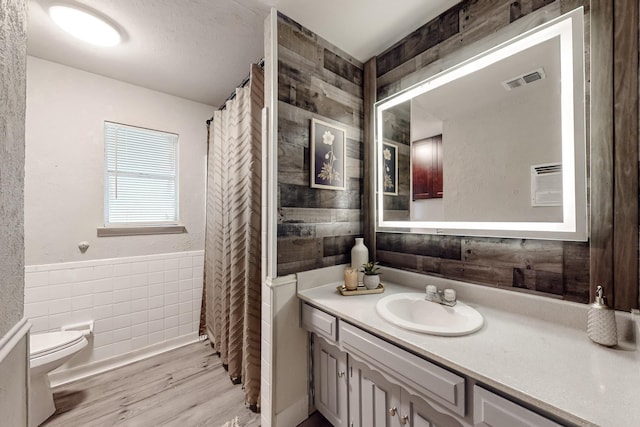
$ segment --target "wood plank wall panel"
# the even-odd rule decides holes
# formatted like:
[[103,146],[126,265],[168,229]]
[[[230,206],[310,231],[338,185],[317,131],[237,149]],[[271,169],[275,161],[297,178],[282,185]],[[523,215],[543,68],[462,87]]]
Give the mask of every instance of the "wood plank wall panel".
[[372,226],[375,222],[375,199],[374,195],[375,181],[375,175],[373,165],[375,135],[374,104],[377,98],[376,81],[377,69],[376,58],[371,58],[364,66],[363,74],[364,82],[363,98],[364,104],[363,155],[364,153],[363,176],[364,177],[363,184],[363,210],[364,224],[369,225],[363,227],[364,233],[365,244],[369,249],[371,259],[375,259],[376,237],[375,228]]
[[[613,1],[593,1],[591,22],[592,48],[591,59],[595,66],[591,67],[591,76],[592,80],[591,91],[592,97],[600,101],[593,104],[591,112],[591,185],[590,199],[591,203],[590,258],[590,275],[593,283],[605,285],[606,296],[610,302],[613,295],[613,288],[609,285],[613,283],[613,116],[613,39]],[[591,287],[591,299],[595,298],[595,286]]]
[[638,211],[638,59],[639,55],[638,24],[639,7],[637,0],[622,1],[603,0],[592,2],[592,39],[594,44],[592,58],[592,95],[600,101],[594,104],[592,115],[592,208],[591,281],[591,296],[592,300],[597,285],[605,285],[605,292],[609,301],[616,309],[625,310],[638,307]]
[[589,244],[580,242],[563,242],[563,265],[562,269],[563,273],[564,288],[564,292],[566,299],[579,302],[590,301],[589,287],[584,285],[590,283],[590,251]]
[[[549,16],[558,16],[562,13],[573,9],[585,3],[588,10],[588,0],[557,0],[546,5],[535,4],[530,0],[524,1],[494,0],[481,2],[466,0],[453,7],[454,10],[458,10],[460,24],[458,33],[449,33],[447,38],[431,48],[417,54],[411,59],[398,65],[385,74],[379,75],[378,80],[378,98],[382,99],[423,79],[403,79],[437,61],[447,57],[461,48],[485,40],[497,30],[533,12],[539,11]],[[537,24],[530,20],[526,29],[533,28]],[[511,9],[517,7],[518,13],[512,14]],[[379,56],[386,55],[386,51]]]
[[397,148],[397,164],[398,168],[397,195],[385,195],[383,198],[383,207],[387,216],[387,220],[410,220],[409,206],[410,202],[410,154],[410,134],[411,116],[410,103],[408,102],[396,106],[386,111],[383,115],[383,119],[385,123],[383,136],[386,142],[391,142],[396,144]]
[[[364,79],[363,64],[282,14],[278,14],[278,198],[277,276],[281,276],[301,271],[350,262],[350,251],[355,238],[363,235],[363,120],[364,112],[363,93]],[[347,190],[339,191],[310,188],[310,122],[312,117],[347,128]]]
[[[470,2],[463,2],[446,11],[442,14],[416,30],[377,57],[377,76],[380,77],[391,70],[413,58],[417,55],[435,46],[453,35],[458,33],[460,29],[459,11],[462,5]],[[494,3],[488,1],[479,3]]]
[[638,17],[639,9],[638,0],[614,1],[614,118],[614,234],[614,257],[613,261],[614,275],[614,306],[618,309],[627,311],[638,306],[638,88]]
[[[403,233],[377,233],[376,259],[383,264],[413,271],[439,275],[450,278],[552,296],[579,302],[589,302],[589,242],[568,242],[522,239],[440,236]],[[587,59],[589,55],[588,43],[590,2],[578,0],[495,0],[481,1],[466,0],[425,25],[378,56],[377,91],[379,100],[404,88],[407,83],[399,81],[462,47],[488,36],[512,22],[537,10],[556,16],[584,5],[586,12],[585,16]],[[431,42],[424,41],[422,37],[434,37]]]

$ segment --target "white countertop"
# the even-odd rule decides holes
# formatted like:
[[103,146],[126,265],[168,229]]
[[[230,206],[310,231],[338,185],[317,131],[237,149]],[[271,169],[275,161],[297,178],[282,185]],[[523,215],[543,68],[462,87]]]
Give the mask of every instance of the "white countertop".
[[[385,293],[342,297],[336,289],[341,281],[298,291],[299,298],[387,340],[534,406],[575,424],[619,427],[626,426],[640,426],[640,359],[633,340],[634,331],[630,314],[616,312],[620,333],[630,338],[615,348],[607,348],[591,342],[586,334],[586,315],[588,306],[508,291],[451,281],[461,301],[475,308],[483,315],[485,323],[479,331],[470,335],[458,337],[441,337],[407,331],[385,321],[376,313],[375,306],[378,300],[392,293],[405,292],[420,292],[418,288],[399,285],[391,282],[392,275],[385,275]],[[402,279],[413,273],[402,273],[393,279]],[[424,282],[426,276],[417,275]]]

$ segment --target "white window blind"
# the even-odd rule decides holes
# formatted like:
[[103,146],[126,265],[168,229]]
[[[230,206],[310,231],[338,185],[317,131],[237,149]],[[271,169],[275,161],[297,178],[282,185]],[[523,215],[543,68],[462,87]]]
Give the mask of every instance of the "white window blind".
[[104,121],[105,157],[105,225],[143,225],[176,224],[178,220],[178,134],[168,133]]

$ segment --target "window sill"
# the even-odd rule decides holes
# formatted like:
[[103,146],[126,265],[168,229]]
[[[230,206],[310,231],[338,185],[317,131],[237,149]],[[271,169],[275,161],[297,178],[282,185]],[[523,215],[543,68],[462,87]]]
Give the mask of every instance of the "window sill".
[[159,226],[130,226],[116,227],[112,226],[108,227],[97,227],[97,237],[125,236],[138,235],[147,235],[170,234],[179,234],[187,232],[186,227],[182,225],[163,225]]

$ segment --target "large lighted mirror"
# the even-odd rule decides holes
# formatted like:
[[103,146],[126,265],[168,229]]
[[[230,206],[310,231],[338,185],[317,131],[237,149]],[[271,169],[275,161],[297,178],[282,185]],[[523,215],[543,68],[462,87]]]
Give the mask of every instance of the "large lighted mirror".
[[445,71],[440,72],[401,92],[376,104],[376,206],[378,231],[403,231],[438,234],[577,240],[587,240],[585,98],[584,80],[583,10],[578,9],[506,41]]

